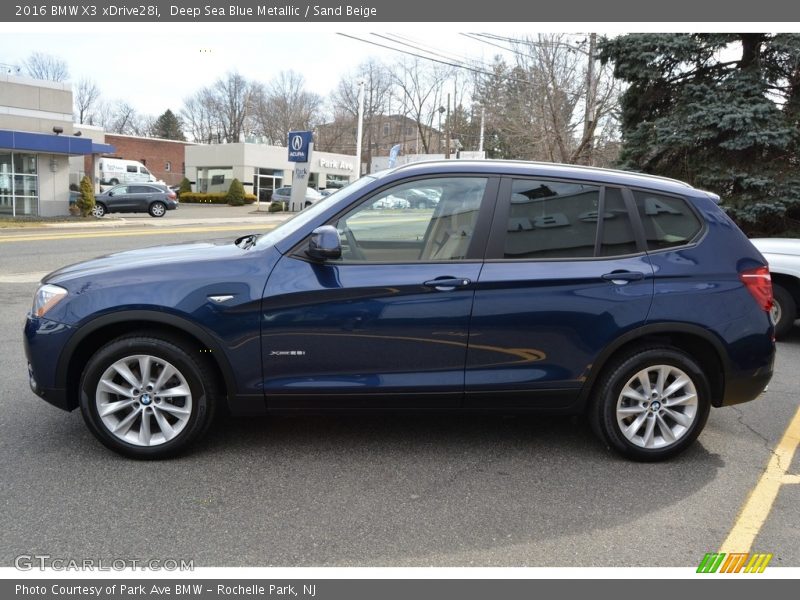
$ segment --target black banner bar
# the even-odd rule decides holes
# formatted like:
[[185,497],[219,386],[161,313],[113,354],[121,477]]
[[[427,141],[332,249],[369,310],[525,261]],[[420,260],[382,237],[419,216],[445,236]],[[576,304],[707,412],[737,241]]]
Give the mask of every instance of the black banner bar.
[[13,0],[0,6],[0,21],[17,22],[276,22],[447,22],[460,23],[515,22],[596,22],[612,24],[638,22],[683,22],[730,23],[773,22],[780,23],[800,21],[800,4],[777,0],[760,0],[757,4],[736,0],[721,3],[715,0],[673,0],[669,2],[644,2],[640,0],[611,0],[604,2],[593,0],[573,0],[569,2],[498,0],[487,2],[440,0],[366,0],[349,3],[332,1],[311,2],[240,0],[186,2],[182,0],[145,0],[141,2],[68,0],[53,2]]
[[750,576],[732,579],[710,575],[687,580],[482,580],[383,580],[379,579],[289,580],[142,580],[31,580],[19,581],[7,580],[0,582],[0,597],[9,600],[83,600],[94,598],[103,600],[185,598],[193,600],[252,600],[268,598],[278,600],[352,600],[356,599],[405,600],[441,600],[447,598],[462,600],[557,598],[628,598],[632,588],[646,588],[646,600],[672,600],[676,597],[696,597],[753,598],[758,594],[776,597],[778,593],[792,591],[796,583],[789,579],[767,579]]

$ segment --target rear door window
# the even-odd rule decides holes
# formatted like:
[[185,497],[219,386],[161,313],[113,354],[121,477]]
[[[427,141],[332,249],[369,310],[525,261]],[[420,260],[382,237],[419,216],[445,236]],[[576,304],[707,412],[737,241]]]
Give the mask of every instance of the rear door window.
[[579,183],[533,180],[515,180],[513,184],[509,217],[504,246],[504,259],[581,258],[594,257],[601,187]]

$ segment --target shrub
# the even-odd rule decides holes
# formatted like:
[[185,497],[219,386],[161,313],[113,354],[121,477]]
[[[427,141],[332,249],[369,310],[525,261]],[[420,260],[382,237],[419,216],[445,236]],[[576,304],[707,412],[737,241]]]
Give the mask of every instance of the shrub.
[[76,205],[80,212],[81,216],[86,217],[90,215],[95,206],[95,199],[93,187],[91,181],[88,176],[84,176],[81,180],[80,185],[80,195],[76,202]]
[[178,194],[179,198],[183,199],[183,194],[192,192],[191,183],[185,176],[180,183]]
[[[209,204],[219,204],[221,205],[228,204],[228,193],[222,192],[207,193],[195,192],[186,192],[180,194],[180,203],[186,203]],[[245,193],[243,199],[245,204],[253,204],[256,200],[256,196],[253,194],[249,194]]]
[[242,183],[238,179],[234,178],[230,185],[227,195],[227,202],[232,206],[242,206],[245,204],[244,199],[244,189]]
[[270,203],[269,207],[268,212],[273,213],[277,212],[281,212],[285,210],[285,206],[283,202],[277,201],[275,201]]

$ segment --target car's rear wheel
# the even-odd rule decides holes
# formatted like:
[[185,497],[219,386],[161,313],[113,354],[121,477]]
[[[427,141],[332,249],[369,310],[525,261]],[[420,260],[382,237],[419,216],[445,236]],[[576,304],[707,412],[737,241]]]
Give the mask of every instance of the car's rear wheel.
[[775,327],[775,332],[776,338],[780,338],[786,335],[791,329],[797,317],[797,307],[794,299],[788,290],[773,281],[773,306],[771,310],[771,317]]
[[145,336],[128,336],[119,338],[102,347],[88,362],[80,382],[80,404],[83,417],[93,434],[107,447],[129,457],[146,459],[161,458],[173,455],[183,450],[203,434],[211,423],[215,410],[215,386],[204,365],[195,355],[195,351],[179,342],[154,334]]
[[641,461],[657,461],[669,458],[685,450],[699,435],[706,423],[710,408],[710,388],[707,377],[694,359],[678,349],[669,347],[645,347],[621,357],[609,365],[598,381],[590,411],[590,420],[595,431],[609,446],[626,457]]
[[113,186],[119,184],[119,180],[115,178],[112,178],[109,183]]
[[157,201],[152,203],[149,207],[149,214],[153,217],[163,217],[167,210],[165,204]]
[[96,202],[92,210],[92,215],[98,218],[102,217],[108,212],[104,204]]

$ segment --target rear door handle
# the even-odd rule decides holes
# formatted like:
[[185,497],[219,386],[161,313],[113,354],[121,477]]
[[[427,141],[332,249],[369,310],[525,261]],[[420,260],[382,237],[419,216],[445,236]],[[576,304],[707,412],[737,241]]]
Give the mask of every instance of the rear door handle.
[[424,282],[425,287],[433,288],[439,291],[449,291],[458,288],[466,287],[471,284],[471,280],[467,278],[440,277],[435,279]]
[[638,281],[644,279],[644,273],[640,272],[620,271],[608,273],[601,276],[602,280],[610,281],[617,285],[624,285],[632,281]]

